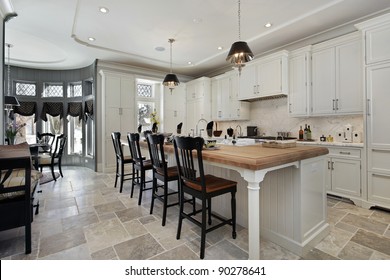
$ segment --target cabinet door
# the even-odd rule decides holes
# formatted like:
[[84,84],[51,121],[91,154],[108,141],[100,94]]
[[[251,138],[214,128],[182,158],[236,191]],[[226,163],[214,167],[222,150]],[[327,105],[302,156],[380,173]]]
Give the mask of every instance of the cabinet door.
[[336,100],[335,104],[336,113],[340,114],[349,113],[363,113],[363,96],[362,91],[363,87],[362,76],[362,65],[361,42],[360,40],[354,40],[354,41],[346,43],[335,48],[336,56]]
[[360,161],[358,160],[341,159],[337,158],[332,158],[332,190],[339,193],[357,197],[361,197],[361,178]]
[[282,64],[281,59],[275,59],[270,61],[260,63],[257,67],[257,83],[259,87],[259,97],[268,96],[278,94],[282,92],[282,68],[281,70]]
[[185,84],[181,84],[171,92],[168,88],[164,88],[164,118],[163,122],[164,126],[164,132],[172,133],[176,133],[177,125],[181,122],[183,123],[182,130],[184,133],[186,124],[185,116],[185,112],[186,94],[186,88]]
[[319,51],[313,52],[312,57],[312,111],[313,115],[323,115],[334,114],[335,98],[335,48],[330,48]]
[[390,42],[390,24],[385,24],[385,25],[371,29],[371,30],[366,31],[366,63],[369,64],[383,61],[390,60],[390,52],[389,48]]
[[390,113],[389,107],[390,101],[390,63],[389,63],[368,67],[367,70],[367,142],[369,149],[376,148],[390,149],[390,131],[389,127]]
[[303,54],[290,58],[289,63],[289,92],[288,96],[289,102],[289,112],[290,116],[304,116],[308,115],[308,99],[309,95],[308,78],[308,65],[307,58],[308,54]]
[[255,98],[257,97],[259,89],[258,89],[256,81],[256,67],[253,65],[248,65],[242,69],[241,74],[239,77],[239,100],[243,100]]
[[379,205],[382,205],[386,207],[390,207],[390,174],[384,174],[378,173],[368,172],[368,200],[372,202],[379,202]]

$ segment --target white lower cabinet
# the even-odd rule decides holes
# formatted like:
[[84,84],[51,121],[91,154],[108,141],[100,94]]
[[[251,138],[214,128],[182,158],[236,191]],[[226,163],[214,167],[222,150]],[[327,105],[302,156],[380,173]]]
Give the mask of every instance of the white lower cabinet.
[[361,171],[361,148],[339,147],[328,147],[329,151],[327,158],[327,165],[326,188],[328,193],[331,194],[348,198],[360,205],[361,204],[356,201],[361,199],[362,180]]

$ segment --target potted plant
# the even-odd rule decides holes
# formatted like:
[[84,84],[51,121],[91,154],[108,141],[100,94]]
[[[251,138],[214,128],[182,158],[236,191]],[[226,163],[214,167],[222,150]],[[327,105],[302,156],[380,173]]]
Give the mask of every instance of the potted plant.
[[26,125],[26,123],[19,124],[17,123],[7,123],[6,129],[5,132],[6,138],[8,139],[8,143],[11,145],[15,144],[16,137],[19,133],[20,136],[22,136],[22,130]]

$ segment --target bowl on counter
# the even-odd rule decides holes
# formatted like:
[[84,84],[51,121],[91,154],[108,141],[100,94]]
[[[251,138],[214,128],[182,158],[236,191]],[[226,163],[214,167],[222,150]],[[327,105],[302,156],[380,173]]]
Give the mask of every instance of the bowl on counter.
[[214,137],[218,137],[222,134],[222,130],[214,130],[213,133]]
[[204,143],[205,148],[214,148],[216,146],[216,142],[218,141],[214,140],[205,140]]

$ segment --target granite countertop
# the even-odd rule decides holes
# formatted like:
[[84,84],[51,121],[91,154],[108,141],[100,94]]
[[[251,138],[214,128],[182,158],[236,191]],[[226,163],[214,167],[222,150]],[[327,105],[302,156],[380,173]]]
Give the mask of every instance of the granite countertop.
[[336,146],[343,147],[351,147],[362,148],[364,147],[364,143],[355,143],[337,142],[330,142],[312,141],[297,141],[297,144],[304,145],[314,145],[329,146],[333,146],[338,147]]

